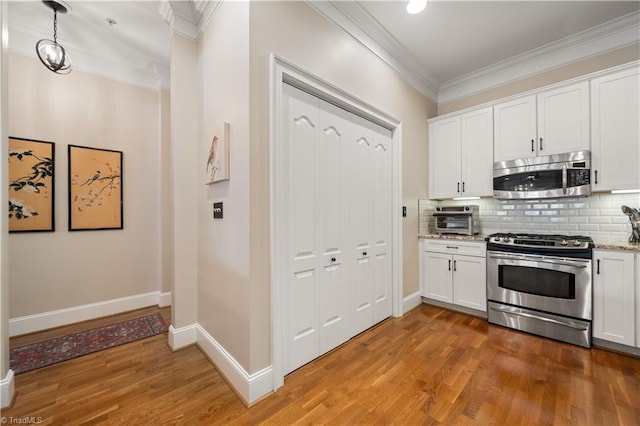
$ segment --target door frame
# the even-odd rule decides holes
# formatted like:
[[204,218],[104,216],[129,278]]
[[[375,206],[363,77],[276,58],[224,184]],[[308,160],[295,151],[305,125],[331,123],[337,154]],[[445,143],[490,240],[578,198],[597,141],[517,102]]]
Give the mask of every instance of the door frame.
[[375,123],[392,131],[392,289],[392,316],[397,317],[403,316],[402,281],[403,283],[402,221],[402,123],[371,105],[326,81],[271,53],[269,63],[269,168],[270,180],[269,184],[270,246],[271,328],[271,353],[274,391],[284,384],[283,364],[284,340],[284,318],[283,311],[285,304],[284,283],[287,278],[287,258],[275,254],[287,252],[287,224],[282,213],[287,211],[286,196],[282,188],[287,176],[288,165],[282,143],[282,108],[284,83],[289,84]]

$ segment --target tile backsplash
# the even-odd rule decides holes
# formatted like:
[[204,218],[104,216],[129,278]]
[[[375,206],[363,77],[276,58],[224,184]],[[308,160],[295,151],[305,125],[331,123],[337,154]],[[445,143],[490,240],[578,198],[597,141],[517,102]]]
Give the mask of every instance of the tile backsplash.
[[434,232],[434,220],[432,214],[436,206],[474,204],[479,205],[480,233],[487,235],[496,232],[556,233],[571,235],[588,235],[598,242],[617,242],[627,240],[631,233],[631,226],[628,217],[622,213],[621,206],[626,205],[636,208],[640,207],[640,194],[618,194],[600,193],[587,197],[538,200],[497,200],[489,198],[485,199],[460,201],[450,200],[443,201],[419,200],[419,234],[430,234]]

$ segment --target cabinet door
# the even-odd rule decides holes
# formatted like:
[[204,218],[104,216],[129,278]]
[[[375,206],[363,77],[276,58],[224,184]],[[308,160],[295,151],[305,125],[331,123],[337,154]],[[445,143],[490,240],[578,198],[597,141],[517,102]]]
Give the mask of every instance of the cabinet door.
[[592,99],[591,103],[592,155],[592,188],[596,191],[604,190],[640,189],[640,168],[637,164],[640,160],[640,95],[640,68],[634,68],[592,80],[591,85]]
[[635,308],[634,253],[621,252],[604,250],[594,250],[594,302],[593,331],[594,337],[631,346],[635,346]]
[[542,92],[537,95],[538,121],[538,131],[537,148],[539,156],[577,151],[588,150],[590,146],[589,131],[589,89],[587,81]]
[[532,157],[536,156],[536,99],[535,95],[530,95],[494,105],[494,161],[501,161]]
[[483,109],[466,113],[461,116],[461,164],[462,196],[489,196],[493,195],[492,186],[493,146],[493,107],[483,108]]
[[453,260],[451,255],[425,251],[422,253],[424,270],[422,275],[424,280],[423,296],[431,299],[438,300],[443,302],[452,303],[453,299],[452,282],[452,272]]
[[486,312],[486,258],[465,256],[454,256],[453,261],[453,302],[454,304]]
[[441,120],[430,123],[429,128],[429,195],[430,199],[449,198],[459,196],[461,190],[460,173],[460,161],[461,156],[460,147],[460,116],[456,116],[451,118]]

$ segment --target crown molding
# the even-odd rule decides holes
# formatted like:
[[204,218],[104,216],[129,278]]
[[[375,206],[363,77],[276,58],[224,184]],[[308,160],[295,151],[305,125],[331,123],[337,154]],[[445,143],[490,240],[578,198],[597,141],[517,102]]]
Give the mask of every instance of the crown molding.
[[[170,84],[169,77],[169,65],[159,64],[150,58],[138,57],[135,62],[126,61],[104,52],[85,49],[68,40],[60,40],[71,56],[73,69],[100,76],[127,84],[153,90],[168,89]],[[21,25],[10,27],[9,49],[14,52],[37,59],[35,51],[35,40],[48,37],[49,35],[33,27]]]
[[416,61],[393,36],[357,3],[336,1],[306,0],[313,9],[343,30],[399,73],[405,80],[425,96],[438,104],[446,103],[537,74],[640,42],[640,14],[635,12],[503,61],[441,84],[421,70]]
[[[325,1],[306,0],[308,5],[318,13],[343,30],[355,40],[400,74],[405,81],[435,103],[437,99],[437,86],[431,77],[419,71],[419,67],[414,59],[398,41],[394,38],[372,17],[358,4],[353,2]],[[363,27],[355,22],[367,22]]]
[[223,0],[217,0],[213,1],[205,0],[163,0],[159,6],[158,11],[169,25],[172,31],[194,41],[198,39],[221,4]]
[[640,42],[640,12],[627,15],[538,48],[452,80],[443,83],[438,93],[438,103],[443,104],[516,81],[572,63]]

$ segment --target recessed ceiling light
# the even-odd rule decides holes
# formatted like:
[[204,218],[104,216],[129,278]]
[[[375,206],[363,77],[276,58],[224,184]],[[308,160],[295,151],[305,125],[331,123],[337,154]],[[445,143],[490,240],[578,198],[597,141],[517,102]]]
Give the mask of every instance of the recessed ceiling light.
[[427,0],[409,0],[406,9],[409,14],[415,14],[419,13],[423,10],[424,10],[427,4]]

